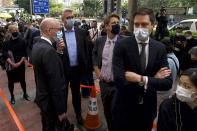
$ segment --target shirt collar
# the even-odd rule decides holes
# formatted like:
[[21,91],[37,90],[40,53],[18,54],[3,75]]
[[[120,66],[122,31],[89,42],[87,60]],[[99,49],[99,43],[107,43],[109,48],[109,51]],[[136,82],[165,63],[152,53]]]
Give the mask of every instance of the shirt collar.
[[47,38],[43,36],[41,36],[41,39],[45,40],[51,44],[52,46],[52,42]]
[[68,31],[64,26],[64,31],[67,32],[74,32],[75,30],[74,25],[70,31]]
[[138,44],[140,43],[144,43],[148,44],[149,42],[149,38],[150,40],[149,36],[148,39],[144,42],[140,41],[136,38],[135,38]]
[[110,39],[107,35],[107,41],[111,41],[116,42],[118,37],[118,35],[114,35],[116,36],[112,39]]

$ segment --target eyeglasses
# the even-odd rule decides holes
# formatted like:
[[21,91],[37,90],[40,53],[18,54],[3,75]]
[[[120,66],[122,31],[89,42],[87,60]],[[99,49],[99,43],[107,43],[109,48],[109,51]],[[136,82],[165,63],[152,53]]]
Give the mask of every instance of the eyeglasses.
[[62,31],[62,27],[58,27],[60,28],[49,28],[49,30],[55,29],[60,31],[61,29]]
[[67,16],[69,17],[66,17],[66,19],[73,19],[75,17],[71,16]]

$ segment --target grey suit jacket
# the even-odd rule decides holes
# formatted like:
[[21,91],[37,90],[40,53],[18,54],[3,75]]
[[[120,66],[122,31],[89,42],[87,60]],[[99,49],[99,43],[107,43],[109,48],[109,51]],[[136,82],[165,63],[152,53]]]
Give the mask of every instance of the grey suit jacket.
[[[101,68],[102,64],[102,58],[103,50],[105,45],[106,39],[107,41],[107,36],[101,36],[97,38],[94,48],[93,47],[92,58],[93,66],[96,67],[94,66],[98,66],[98,68]],[[122,36],[118,36],[117,41],[121,40],[119,39],[125,38]]]

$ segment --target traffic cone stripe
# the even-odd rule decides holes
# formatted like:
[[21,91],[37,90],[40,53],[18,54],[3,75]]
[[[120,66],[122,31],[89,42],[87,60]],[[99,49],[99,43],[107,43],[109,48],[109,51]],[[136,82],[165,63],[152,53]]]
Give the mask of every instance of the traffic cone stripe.
[[99,128],[101,124],[100,123],[98,112],[97,100],[96,89],[94,85],[91,90],[91,93],[88,107],[88,111],[85,122],[84,126],[88,129],[93,130]]
[[92,86],[82,85],[81,83],[80,87],[83,88],[91,88],[95,87],[97,95],[98,94],[100,93],[100,88],[98,87]]
[[90,97],[89,105],[88,108],[88,112],[90,115],[94,115],[98,114],[98,110],[97,106],[98,108],[97,103],[97,99],[95,98]]

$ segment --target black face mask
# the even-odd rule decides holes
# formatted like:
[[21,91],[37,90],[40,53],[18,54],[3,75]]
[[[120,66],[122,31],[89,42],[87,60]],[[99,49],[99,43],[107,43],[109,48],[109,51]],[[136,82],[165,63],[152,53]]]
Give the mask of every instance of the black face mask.
[[112,25],[112,29],[111,33],[116,34],[114,35],[119,34],[120,30],[120,25],[118,24],[114,25]]
[[19,33],[17,32],[13,32],[12,35],[13,37],[17,37]]

